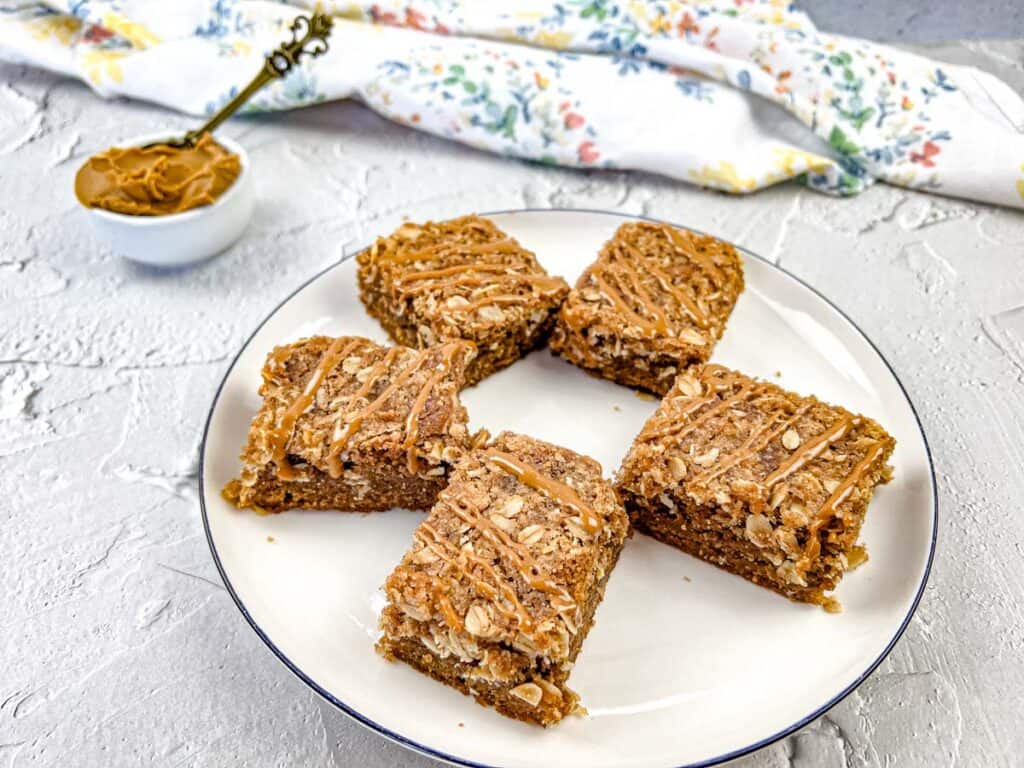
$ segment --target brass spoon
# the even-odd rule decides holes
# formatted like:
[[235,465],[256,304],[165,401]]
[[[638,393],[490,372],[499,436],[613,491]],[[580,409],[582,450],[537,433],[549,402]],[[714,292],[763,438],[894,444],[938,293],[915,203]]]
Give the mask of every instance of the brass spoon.
[[258,91],[273,80],[284,77],[299,61],[300,57],[307,55],[314,59],[329,50],[327,41],[333,24],[331,17],[320,13],[315,13],[311,16],[298,15],[291,24],[292,40],[282,44],[267,56],[263,67],[248,85],[198,129],[188,131],[182,138],[156,142],[146,146],[194,147],[200,136],[213,131],[232,115]]

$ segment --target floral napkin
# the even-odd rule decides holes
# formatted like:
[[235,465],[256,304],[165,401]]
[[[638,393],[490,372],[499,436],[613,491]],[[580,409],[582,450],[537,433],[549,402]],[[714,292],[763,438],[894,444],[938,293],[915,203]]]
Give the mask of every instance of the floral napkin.
[[[947,195],[1024,208],[1024,101],[1001,81],[976,69],[940,63],[879,44],[819,32],[805,14],[777,0],[616,1],[612,0],[429,0],[319,4],[337,17],[328,51],[261,92],[247,108],[251,111],[284,110],[333,99],[356,98],[390,120],[489,151],[569,167],[640,169],[738,194],[792,178],[829,195],[855,195],[876,180]],[[0,58],[55,70],[82,79],[101,95],[139,98],[197,115],[213,113],[257,72],[264,56],[285,38],[294,15],[313,9],[313,1],[276,2],[249,0],[65,0],[42,3],[0,2]]]

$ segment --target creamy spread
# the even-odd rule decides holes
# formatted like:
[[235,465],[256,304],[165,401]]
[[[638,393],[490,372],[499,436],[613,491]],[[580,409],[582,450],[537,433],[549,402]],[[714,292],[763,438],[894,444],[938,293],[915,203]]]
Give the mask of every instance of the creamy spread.
[[82,205],[128,215],[155,216],[182,212],[213,203],[231,187],[241,170],[239,157],[214,141],[210,134],[203,134],[193,147],[176,147],[164,144],[146,147],[111,148],[90,158],[78,171],[75,181],[75,194]]

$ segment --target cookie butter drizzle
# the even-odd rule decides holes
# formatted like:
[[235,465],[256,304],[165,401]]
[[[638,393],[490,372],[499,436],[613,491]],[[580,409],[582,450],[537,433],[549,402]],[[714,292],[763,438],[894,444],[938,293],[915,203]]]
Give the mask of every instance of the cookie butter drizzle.
[[602,275],[597,270],[591,271],[591,276],[603,294],[607,296],[614,306],[618,308],[623,313],[631,317],[634,323],[642,329],[652,332],[657,333],[658,329],[655,325],[632,309],[625,300],[620,292],[614,289]]
[[[422,543],[436,555],[471,581],[478,592],[495,606],[499,613],[517,622],[518,627],[525,633],[533,632],[534,626],[533,620],[511,585],[501,578],[494,568],[491,561],[466,549],[461,549],[444,537],[425,520],[417,529],[415,535]],[[461,623],[453,609],[450,617],[441,606],[448,623],[456,629],[461,629]],[[482,579],[462,562],[475,564],[490,580]],[[499,594],[504,597],[507,604],[498,599]],[[439,590],[441,585],[435,584]]]
[[[365,380],[348,401],[350,406],[367,395],[378,381],[385,371],[389,370],[400,350],[398,347],[392,347],[387,352],[371,369]],[[344,444],[338,444],[340,432],[345,425],[346,413],[343,412],[336,423],[327,455],[328,471],[329,475],[336,480],[342,473],[342,463],[340,457]]]
[[416,454],[415,445],[419,432],[419,419],[429,397],[439,382],[450,373],[453,357],[459,346],[452,344],[443,346],[440,362],[419,392],[406,421],[406,434],[403,446],[407,453],[407,464],[410,474],[417,474],[420,468]]
[[571,597],[565,589],[551,580],[549,576],[542,571],[539,565],[524,545],[514,542],[507,532],[497,526],[477,509],[460,499],[449,499],[451,509],[458,517],[478,531],[482,537],[492,544],[501,556],[507,556],[530,587],[547,595],[559,597],[564,603],[573,604]]
[[530,464],[518,460],[510,454],[489,448],[485,453],[491,462],[513,476],[518,480],[556,503],[568,508],[580,516],[582,527],[590,534],[600,531],[603,526],[603,520],[589,507],[572,487],[542,473]]
[[[425,521],[416,534],[422,543],[443,560],[473,582],[479,593],[495,604],[499,611],[508,618],[514,619],[525,633],[533,630],[533,621],[513,589],[499,575],[493,566],[493,561],[467,549],[459,549]],[[510,562],[529,587],[547,596],[552,609],[559,613],[577,608],[576,603],[566,589],[552,580],[542,569],[525,545],[515,542],[508,533],[496,525],[474,506],[459,498],[446,498],[447,506],[461,520],[479,532],[482,538],[494,546],[498,559]],[[463,625],[452,609],[450,602],[444,603],[440,599],[447,599],[439,583],[435,583],[435,598],[447,623],[457,630]],[[491,581],[484,580],[462,564],[463,560],[478,565]],[[505,459],[509,454],[487,451],[488,457],[505,471],[509,471],[494,458]],[[500,592],[512,608],[505,607],[497,598]],[[529,485],[549,497],[546,492]]]
[[[661,223],[660,228],[674,247],[682,252],[691,260],[698,264],[701,269],[706,273],[716,287],[725,281],[725,277],[719,268],[714,263],[712,259],[699,250],[693,241],[693,233],[684,234],[675,228]],[[707,241],[713,243],[717,251],[730,248],[731,246],[706,236]]]
[[797,409],[789,418],[780,421],[780,417],[776,415],[751,433],[747,440],[734,452],[721,458],[719,466],[713,471],[707,470],[694,477],[689,483],[706,483],[718,477],[745,460],[753,456],[764,448],[772,440],[794,424],[810,410],[812,404],[808,403]]
[[[287,445],[293,433],[296,422],[313,401],[316,391],[327,376],[347,354],[361,342],[357,339],[353,340],[340,337],[334,340],[320,358],[315,369],[310,376],[303,390],[285,411],[281,418],[277,429],[270,433],[271,450],[279,480],[293,480],[297,474],[287,458]],[[273,359],[280,362],[280,358],[275,351]]]
[[[655,278],[660,286],[702,330],[708,330],[710,322],[695,297],[690,296],[682,286],[674,285],[671,277],[639,249],[624,239],[622,228],[603,250],[604,260],[594,266],[589,274],[603,294],[622,312],[631,317],[634,323],[647,332],[659,335],[669,334],[671,329],[664,309],[655,302],[643,284],[643,275],[635,268],[634,263],[642,265],[643,269]],[[713,261],[680,233],[667,225],[658,225],[657,229],[665,234],[673,250],[680,250],[706,274],[714,285],[724,283],[725,277]],[[634,300],[647,317],[637,313],[626,299],[627,287],[629,297]],[[619,288],[609,282],[613,276]]]
[[636,247],[623,240],[619,245],[639,262],[644,264],[645,269],[655,277],[664,291],[673,297],[676,301],[691,317],[700,328],[707,329],[709,324],[707,317],[699,305],[695,297],[691,296],[683,286],[673,284],[672,278]]
[[[297,420],[313,402],[316,392],[333,369],[360,344],[362,339],[335,338],[321,357],[303,390],[284,412],[276,429],[270,434],[270,447],[279,480],[293,480],[298,476],[287,458],[287,445],[294,431]],[[372,401],[359,410],[350,413],[343,412],[335,426],[326,457],[328,475],[335,479],[341,477],[342,467],[340,455],[353,435],[359,431],[364,420],[385,404],[388,400],[439,348],[428,348],[418,353],[413,361]],[[409,471],[415,475],[419,470],[415,444],[419,434],[419,420],[431,393],[450,371],[454,356],[460,345],[448,344],[440,347],[441,360],[418,393],[406,418],[403,448],[406,452]],[[371,369],[366,379],[348,400],[349,405],[365,397],[390,367],[401,350],[397,347],[389,349]],[[276,350],[272,358],[280,363],[283,359]]]
[[[536,266],[530,255],[514,239],[503,237],[479,243],[464,243],[442,240],[416,250],[403,251],[397,248],[383,252],[375,245],[374,254],[379,263],[399,265],[428,261],[441,262],[448,258],[485,257],[489,254],[511,254],[521,256],[524,264],[493,263],[483,260],[403,273],[395,277],[395,287],[401,297],[412,297],[424,294],[442,294],[446,289],[467,288],[498,288],[504,292],[474,298],[455,293],[448,298],[462,298],[466,303],[445,304],[445,310],[454,313],[470,313],[489,305],[514,305],[529,304],[538,292],[542,296],[557,292],[564,284],[563,280],[543,274],[528,274],[516,271],[520,267]],[[464,217],[452,223],[491,237],[500,234],[491,222],[477,217]],[[530,289],[528,296],[514,293],[520,285]],[[439,233],[442,238],[453,233],[450,225]]]
[[[339,459],[352,436],[359,431],[364,420],[384,405],[388,400],[426,361],[439,348],[431,347],[420,351],[412,362],[372,401],[358,411],[343,414],[336,424],[328,450],[327,458],[330,473],[340,473],[341,467]],[[441,346],[441,362],[418,393],[406,420],[403,447],[406,451],[409,471],[414,475],[418,470],[415,442],[418,436],[418,420],[430,394],[443,377],[449,372],[453,356],[459,345],[451,344]],[[364,397],[387,366],[383,362],[379,369],[375,367],[357,394]],[[349,402],[355,402],[355,395]]]
[[[613,249],[609,249],[608,256],[613,258],[606,261],[597,269],[602,269],[604,276],[614,276],[621,287],[628,283],[631,295],[650,318],[646,326],[662,336],[670,331],[665,312],[652,299],[643,285],[641,276],[635,267],[626,260],[619,260],[617,252]],[[622,291],[618,293],[623,296]]]
[[[874,442],[864,457],[857,463],[823,503],[808,526],[808,539],[798,563],[804,571],[820,552],[819,532],[837,512],[838,506],[848,498],[856,484],[875,462],[884,450],[883,442]],[[824,453],[829,447],[863,422],[859,416],[846,415],[814,439],[804,442],[787,460],[765,478],[764,485],[768,490]],[[724,457],[721,464],[713,471],[705,471],[692,478],[689,483],[708,482],[755,454],[809,411],[814,403],[807,403],[796,410],[791,417],[779,424],[776,418],[754,431],[737,451]],[[715,395],[723,389],[734,385],[737,380],[728,370],[717,366],[706,366],[702,378],[715,394],[710,397],[697,398],[679,415],[686,416],[715,399]],[[667,432],[653,432],[652,436],[662,437],[672,434],[680,436],[711,416],[722,411],[741,396],[745,397],[768,389],[767,385],[751,388],[747,383],[729,398],[702,413],[699,419]],[[721,373],[717,387],[706,380]]]
[[883,452],[885,446],[880,442],[876,442],[865,456],[855,465],[851,471],[839,484],[818,510],[808,528],[809,532],[809,538],[804,548],[799,564],[802,568],[806,569],[811,561],[819,555],[821,546],[818,533],[837,512],[838,505],[848,498],[856,484]]
[[784,462],[774,471],[765,478],[764,482],[769,488],[800,469],[826,451],[830,444],[839,440],[852,428],[858,425],[861,421],[858,417],[847,416],[842,418],[830,428],[813,439],[805,442]]
[[[748,400],[765,391],[765,385],[755,382],[742,382],[731,372],[719,366],[707,365],[704,369],[703,382],[708,384],[710,395],[693,399],[682,412],[667,420],[669,424],[656,428],[658,424],[652,424],[641,431],[639,438],[645,441],[667,438],[671,436],[677,438],[684,436],[711,417],[740,402]],[[698,411],[705,405],[714,403],[722,391],[735,387],[738,382],[740,386],[733,394],[702,413],[693,421],[682,421],[682,417],[688,416]],[[721,378],[714,382],[707,381],[710,376],[721,372]]]

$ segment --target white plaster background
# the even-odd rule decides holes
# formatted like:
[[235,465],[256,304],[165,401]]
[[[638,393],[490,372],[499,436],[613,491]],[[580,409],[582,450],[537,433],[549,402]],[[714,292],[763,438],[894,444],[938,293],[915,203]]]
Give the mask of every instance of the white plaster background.
[[[857,692],[804,731],[740,762],[745,767],[1020,766],[1024,749],[1024,567],[1024,214],[877,186],[855,200],[833,200],[789,185],[736,199],[642,175],[563,171],[496,158],[390,125],[352,103],[233,123],[227,132],[245,142],[256,168],[260,208],[246,237],[225,255],[193,269],[163,273],[124,262],[95,241],[70,192],[73,173],[83,158],[121,138],[186,121],[140,103],[102,102],[78,84],[14,66],[0,67],[0,766],[428,766],[434,764],[362,729],[321,701],[277,661],[245,623],[219,582],[202,534],[196,490],[197,447],[213,393],[231,357],[256,324],[299,283],[406,216],[443,217],[474,210],[538,206],[593,207],[665,217],[719,234],[781,263],[831,298],[864,329],[894,366],[916,403],[934,453],[940,499],[939,549],[929,589],[912,624],[891,656]],[[977,63],[1022,87],[1024,44],[1010,42],[945,46],[932,55]]]

